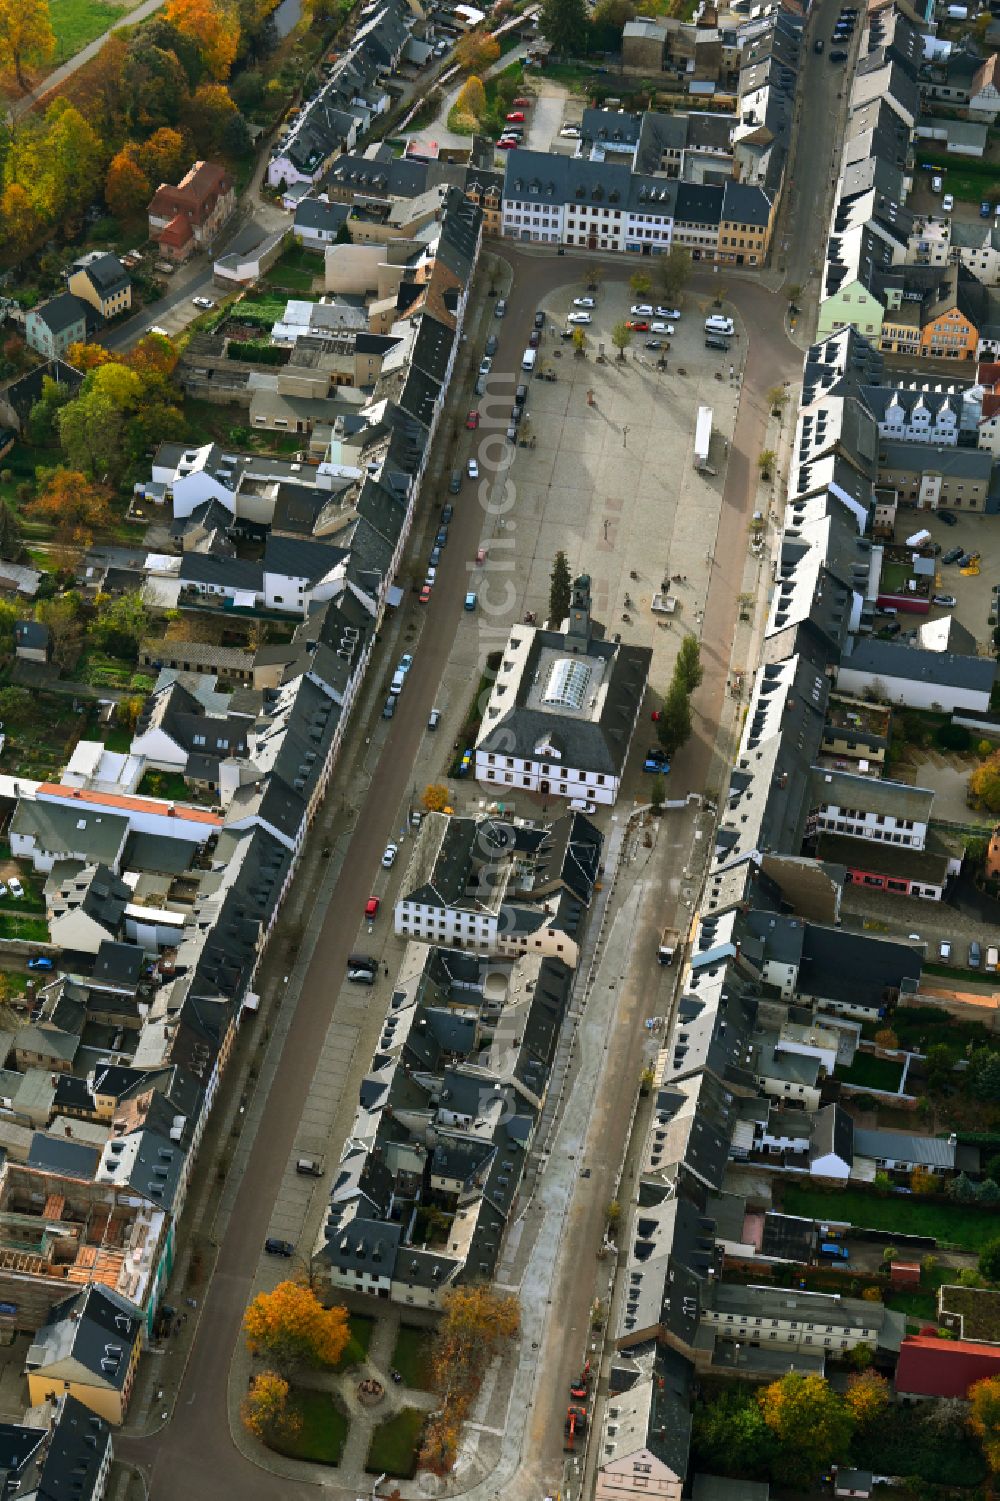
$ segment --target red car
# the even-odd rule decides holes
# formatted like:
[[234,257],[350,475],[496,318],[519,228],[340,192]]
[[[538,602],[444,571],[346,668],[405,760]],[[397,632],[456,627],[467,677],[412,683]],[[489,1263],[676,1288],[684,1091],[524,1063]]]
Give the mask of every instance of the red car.
[[626,326],[630,331],[648,332],[650,326],[648,321],[631,319],[626,322]]
[[430,601],[431,595],[431,587],[425,584],[422,588],[419,595],[419,603],[426,604]]
[[539,346],[540,340],[540,334],[538,330],[532,330],[529,336],[529,347],[536,350]]
[[365,907],[365,917],[370,920],[375,918],[378,913],[380,905],[380,898],[372,896],[367,900]]
[[523,96],[519,96],[512,99],[512,105],[514,109],[525,109],[530,107],[532,101],[529,97]]
[[507,139],[502,139],[497,142],[497,149],[504,150],[514,149],[518,144],[515,140]]
[[480,419],[480,415],[478,410],[470,410],[467,416],[466,423],[466,428],[470,430],[474,430],[478,428]]
[[525,119],[525,113],[521,110],[514,110],[506,115],[506,123],[524,123]]

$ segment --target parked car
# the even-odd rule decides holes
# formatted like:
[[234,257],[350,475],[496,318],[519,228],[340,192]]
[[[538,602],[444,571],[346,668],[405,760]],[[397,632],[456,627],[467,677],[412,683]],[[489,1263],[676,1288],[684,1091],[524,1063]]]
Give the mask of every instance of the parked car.
[[670,769],[670,764],[665,752],[659,746],[648,749],[645,755],[643,767],[643,772],[651,772],[666,775]]
[[27,966],[30,970],[45,971],[51,971],[54,967],[54,962],[52,958],[48,956],[41,955],[30,958],[27,962]]
[[563,126],[559,132],[560,137],[571,139],[580,139],[582,133],[580,127],[572,124]]
[[498,298],[494,308],[494,316],[499,319],[505,316],[507,309],[507,303],[505,298]]
[[499,340],[496,334],[491,333],[486,340],[485,349],[485,355],[492,358],[497,352]]
[[430,586],[425,584],[422,587],[419,594],[419,603],[422,605],[429,603],[432,591]]
[[815,41],[814,50],[816,54],[821,54],[824,49],[824,40],[820,38]]
[[573,306],[577,308],[586,309],[594,309],[596,306],[596,299],[592,297],[587,296],[583,297],[578,297],[573,299]]
[[931,191],[935,193],[941,193],[943,190],[943,179],[941,175],[937,174],[932,174],[930,183]]
[[663,348],[663,340],[656,338],[651,338],[644,341],[644,347],[648,350],[655,351]]
[[540,343],[540,331],[534,328],[529,335],[528,347],[533,350],[537,350]]
[[534,317],[534,328],[540,330],[544,328],[545,317],[544,312],[540,310],[536,310]]
[[848,55],[846,51],[842,49],[832,49],[829,55],[829,61],[836,63],[846,61]]
[[973,941],[969,944],[967,960],[968,967],[975,969],[979,968],[981,963],[981,950],[980,945],[977,941]]
[[525,113],[521,110],[515,110],[508,113],[505,118],[507,122],[519,123],[523,123],[525,119]]
[[942,564],[955,564],[963,555],[963,549],[960,547],[953,547],[943,554],[941,560]]
[[939,943],[938,954],[939,958],[944,961],[950,960],[952,949],[952,943],[948,940],[941,940]]
[[398,846],[390,841],[387,845],[383,854],[381,863],[383,868],[391,868],[394,864],[398,855]]
[[952,212],[954,208],[954,197],[952,193],[947,193],[943,196],[942,203],[942,210],[946,213]]
[[651,331],[654,333],[669,336],[673,336],[675,332],[673,324],[658,320],[651,323]]
[[0,898],[6,897],[8,894],[8,885],[0,878]]
[[193,305],[203,310],[209,310],[215,307],[215,300],[202,296],[194,296],[192,300]]
[[479,475],[479,467],[476,458],[469,458],[467,462],[467,470],[469,478],[474,479],[478,479]]
[[484,546],[480,546],[477,550],[475,561],[477,565],[481,565],[486,561],[487,551]]
[[428,730],[432,731],[436,731],[439,725],[442,715],[442,711],[437,708],[433,708],[429,716],[427,726]]
[[588,325],[592,324],[592,315],[588,312],[578,312],[569,313],[567,322],[576,325]]
[[969,553],[963,552],[958,560],[958,566],[961,568],[969,567],[974,561],[973,555]]
[[954,595],[946,594],[936,594],[932,596],[932,604],[939,607],[948,608],[956,608],[958,601]]
[[390,719],[394,716],[398,700],[398,695],[390,693],[387,697],[383,707],[382,717],[386,719]]
[[441,517],[442,527],[447,526],[453,517],[454,513],[454,506],[450,503],[446,503],[442,510]]
[[484,376],[489,374],[492,368],[492,358],[487,353],[482,360],[479,369],[479,375]]
[[457,468],[451,472],[449,483],[449,493],[456,494],[460,492],[462,485],[462,474],[461,469]]
[[378,914],[380,907],[380,898],[373,896],[366,901],[365,908],[365,917],[370,920],[374,919]]
[[24,887],[17,877],[11,877],[8,882],[10,894],[16,899],[21,899],[24,895]]
[[681,319],[681,310],[674,308],[669,308],[662,306],[655,306],[655,317],[675,321]]
[[266,1253],[289,1258],[295,1254],[295,1247],[292,1242],[274,1237],[269,1237],[265,1240],[264,1247]]
[[429,565],[427,571],[424,582],[425,586],[431,588],[435,585],[437,568],[436,565]]
[[466,423],[466,428],[470,430],[474,430],[478,428],[480,420],[480,415],[477,409],[473,409],[468,412]]
[[474,612],[477,606],[477,594],[474,590],[466,593],[463,607],[465,611]]
[[984,219],[990,219],[992,212],[992,206],[989,200],[985,200],[980,201],[979,212],[980,217]]
[[448,527],[445,525],[439,529],[435,539],[435,547],[442,548],[446,545],[448,538]]
[[653,305],[643,304],[637,304],[631,306],[630,311],[633,317],[651,317],[655,314]]
[[626,321],[626,326],[630,331],[641,332],[650,332],[650,323],[644,319],[630,319]]
[[468,776],[472,760],[472,750],[466,749],[463,753],[459,767],[456,773],[456,777],[463,778]]
[[436,545],[432,547],[429,556],[429,564],[435,567],[440,563],[441,557],[441,550],[440,546]]
[[571,811],[580,812],[587,814],[594,814],[597,810],[597,805],[595,801],[582,798],[570,800],[568,807]]
[[951,512],[946,510],[937,512],[937,519],[947,526],[951,527],[957,524],[957,517]]

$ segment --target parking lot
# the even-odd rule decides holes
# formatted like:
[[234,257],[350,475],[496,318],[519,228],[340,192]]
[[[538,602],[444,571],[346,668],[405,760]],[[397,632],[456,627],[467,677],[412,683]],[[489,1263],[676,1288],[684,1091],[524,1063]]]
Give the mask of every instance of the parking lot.
[[[926,528],[941,548],[934,592],[953,595],[959,601],[953,610],[932,606],[928,617],[914,617],[920,620],[952,615],[973,635],[981,651],[988,647],[992,629],[989,624],[991,588],[1000,578],[1000,528],[997,517],[956,511],[956,525],[948,526],[933,512],[906,510],[897,521],[896,533],[899,540],[920,528]],[[943,565],[940,558],[959,545],[967,552],[981,553],[979,576],[964,577],[957,564]],[[905,629],[907,622],[900,617]]]

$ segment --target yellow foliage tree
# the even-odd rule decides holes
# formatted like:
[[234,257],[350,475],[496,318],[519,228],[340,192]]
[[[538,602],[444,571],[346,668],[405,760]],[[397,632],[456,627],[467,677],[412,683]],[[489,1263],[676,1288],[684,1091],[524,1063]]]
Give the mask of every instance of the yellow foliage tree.
[[441,1407],[425,1427],[419,1460],[420,1466],[442,1476],[454,1467],[461,1424],[480,1386],[487,1366],[498,1349],[516,1335],[520,1326],[520,1312],[516,1298],[499,1294],[486,1284],[473,1284],[452,1290],[442,1299],[443,1317],[437,1336],[432,1363],[432,1379],[435,1389],[443,1398]]
[[941,1183],[940,1176],[922,1166],[916,1166],[910,1176],[910,1187],[913,1194],[922,1195],[935,1193],[940,1189]]
[[227,78],[237,53],[240,39],[240,26],[235,8],[215,3],[211,0],[168,0],[164,13],[165,19],[179,31],[196,42],[200,49],[206,65],[213,78],[221,82]]
[[975,1383],[969,1390],[968,1395],[971,1405],[969,1425],[980,1439],[986,1459],[994,1473],[1000,1472],[1000,1378],[990,1378]]
[[848,1380],[844,1400],[859,1429],[873,1428],[888,1406],[891,1394],[888,1381],[874,1370],[869,1369],[851,1376]]
[[48,0],[0,0],[0,73],[13,74],[22,90],[30,87],[25,72],[25,67],[46,62],[55,50],[56,40],[50,21]]
[[301,1416],[288,1410],[289,1383],[275,1371],[266,1370],[256,1376],[241,1403],[240,1414],[245,1428],[265,1443],[279,1437],[285,1438],[294,1436],[301,1428]]
[[991,813],[1000,813],[1000,750],[991,755],[978,766],[969,777],[969,788],[974,798]]
[[273,1361],[279,1372],[286,1370],[301,1362],[314,1365],[336,1365],[350,1338],[347,1311],[342,1307],[325,1308],[311,1289],[300,1281],[283,1281],[272,1292],[259,1294],[248,1307],[244,1316],[244,1331],[250,1351]]
[[474,116],[477,120],[481,119],[486,110],[486,97],[484,85],[479,77],[473,75],[468,78],[462,87],[456,99],[454,108],[457,114],[461,115],[466,114]]
[[424,790],[421,800],[426,811],[441,812],[448,805],[450,800],[449,789],[444,784],[429,784]]

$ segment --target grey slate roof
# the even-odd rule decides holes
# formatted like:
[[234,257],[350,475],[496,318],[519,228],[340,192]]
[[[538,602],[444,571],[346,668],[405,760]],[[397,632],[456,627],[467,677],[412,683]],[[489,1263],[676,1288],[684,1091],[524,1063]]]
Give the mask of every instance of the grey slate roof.
[[88,304],[74,294],[65,292],[36,307],[32,311],[49,329],[55,335],[63,332],[92,315],[93,311]]
[[899,678],[990,694],[996,677],[997,665],[992,659],[925,650],[895,641],[883,640],[873,636],[863,637],[854,636],[846,642],[840,667],[890,678]]
[[53,1306],[45,1323],[35,1336],[27,1360],[28,1369],[45,1369],[57,1363],[74,1361],[91,1373],[97,1382],[121,1392],[130,1370],[131,1352],[142,1336],[143,1318],[139,1309],[115,1291],[101,1284],[92,1283]]
[[957,1145],[954,1140],[905,1132],[879,1129],[864,1129],[855,1127],[854,1144],[856,1153],[862,1157],[919,1163],[931,1169],[954,1170]]
[[40,849],[58,855],[74,855],[101,863],[116,861],[128,830],[128,818],[106,813],[95,814],[91,809],[38,800],[21,798],[11,821],[11,832],[34,837]]
[[111,1452],[111,1438],[108,1423],[67,1392],[59,1398],[55,1408],[33,1409],[27,1413],[32,1422],[0,1424],[0,1501],[14,1501],[18,1497],[40,1501],[96,1501],[102,1496]]
[[295,228],[319,230],[336,233],[346,221],[350,211],[350,205],[337,203],[327,203],[315,198],[310,197],[302,200],[297,205],[294,218]]

